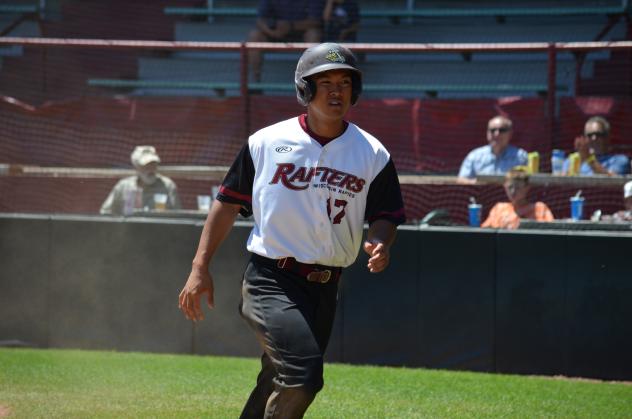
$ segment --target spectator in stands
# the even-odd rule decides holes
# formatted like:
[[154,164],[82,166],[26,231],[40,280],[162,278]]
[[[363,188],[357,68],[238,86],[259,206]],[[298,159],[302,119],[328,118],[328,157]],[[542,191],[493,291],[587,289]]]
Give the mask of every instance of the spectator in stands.
[[623,191],[624,205],[624,209],[617,212],[611,215],[606,215],[596,218],[603,221],[618,222],[624,221],[628,222],[632,221],[632,181],[628,181],[624,186]]
[[466,156],[460,168],[458,176],[458,182],[461,183],[471,184],[476,182],[475,178],[479,175],[495,175],[504,174],[516,166],[523,166],[527,164],[528,156],[526,151],[509,144],[513,133],[513,122],[507,117],[498,115],[489,120],[487,128],[487,138],[488,144],[473,150]]
[[[585,124],[583,135],[576,137],[574,143],[575,150],[579,153],[581,161],[579,175],[607,174],[605,175],[624,175],[630,173],[630,162],[627,156],[620,154],[608,154],[610,131],[610,123],[604,118],[600,116],[595,116],[588,119]],[[563,169],[564,173],[568,173],[569,165],[569,159],[567,158],[564,164]]]
[[181,204],[176,185],[171,179],[157,173],[160,159],[154,146],[137,146],[131,154],[131,161],[138,174],[121,179],[113,188],[101,207],[100,214],[122,215],[131,213],[135,209],[152,209],[156,208],[155,195],[160,194],[167,196],[165,209],[181,209]]
[[546,222],[554,220],[554,216],[546,204],[542,202],[531,203],[528,199],[529,185],[529,176],[526,168],[516,168],[510,170],[506,175],[504,184],[504,188],[510,202],[502,202],[496,203],[483,223],[481,227],[513,229],[518,228],[521,219],[531,219]]
[[323,14],[324,34],[324,41],[339,42],[356,42],[359,23],[359,8],[357,0],[327,0]]
[[[249,33],[248,42],[300,42],[319,43],[322,38],[322,20],[325,0],[261,0],[258,9],[258,16],[255,28]],[[255,82],[261,82],[262,50],[250,50],[248,58],[252,69],[251,80]]]
[[632,221],[632,181],[628,181],[624,186],[624,210],[617,213],[614,215],[618,218],[622,220]]

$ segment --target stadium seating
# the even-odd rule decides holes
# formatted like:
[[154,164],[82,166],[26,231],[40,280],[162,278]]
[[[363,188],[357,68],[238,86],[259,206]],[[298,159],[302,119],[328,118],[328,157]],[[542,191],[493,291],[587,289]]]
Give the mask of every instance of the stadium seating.
[[[421,17],[443,17],[466,16],[471,17],[492,16],[500,19],[510,16],[556,16],[579,15],[621,14],[626,12],[626,2],[614,1],[593,2],[587,1],[580,4],[570,4],[561,0],[545,1],[515,1],[510,3],[494,1],[480,2],[475,3],[460,1],[430,1],[398,0],[392,1],[366,0],[360,2],[361,9],[360,13],[362,18],[378,18],[401,19]],[[165,13],[172,15],[191,15],[215,17],[220,16],[255,16],[258,2],[249,0],[245,1],[220,1],[208,0],[206,7],[182,7],[175,5],[165,7]]]
[[35,13],[39,11],[38,3],[33,1],[19,2],[16,1],[10,4],[0,4],[0,14],[16,14]]
[[[580,6],[570,7],[563,2],[554,2],[541,5],[537,2],[514,2],[509,8],[498,2],[482,3],[475,8],[460,2],[365,1],[361,3],[363,17],[357,42],[374,43],[487,43],[510,42],[561,42],[626,39],[625,21],[609,14],[622,14],[621,4],[608,2],[595,5],[588,2]],[[500,53],[492,54],[422,53],[418,54],[376,53],[365,54],[364,68],[368,94],[372,97],[414,97],[422,93],[432,97],[465,97],[510,95],[537,96],[546,91],[548,55],[543,53]],[[207,96],[239,94],[239,90],[229,88],[238,81],[239,71],[231,62],[238,59],[239,52],[216,52],[180,51],[172,54],[173,63],[156,60],[139,62],[139,81],[152,80],[161,87],[140,83],[135,93],[145,95],[164,95],[191,94]],[[164,13],[180,18],[174,25],[174,39],[178,41],[244,41],[253,25],[257,2],[209,1],[207,8],[167,6]],[[270,89],[263,89],[265,94],[283,94],[291,91],[291,73],[297,54],[266,53],[262,80]],[[559,53],[556,79],[560,95],[573,95],[575,84],[575,57],[569,53]],[[595,61],[610,59],[607,50],[589,54],[580,71],[583,78],[591,78]],[[178,81],[199,81],[226,85],[227,89],[180,90]],[[187,16],[211,16],[210,20],[186,20]],[[610,24],[609,31],[603,31]]]
[[[0,36],[25,37],[35,37],[42,36],[38,22],[27,18],[38,11],[38,6],[31,4],[0,4]],[[0,47],[0,68],[1,70],[3,57],[8,56],[20,56],[23,52],[23,48],[19,46],[10,46],[6,47]]]
[[[383,60],[367,60],[362,66],[364,72],[365,90],[368,97],[418,97],[421,93],[434,97],[496,96],[505,94],[528,96],[536,96],[545,92],[547,88],[547,62],[532,60],[505,60],[479,59],[468,61],[445,61],[389,59],[387,54],[382,54]],[[239,61],[226,56],[224,51],[214,58],[203,58],[187,56],[139,58],[138,63],[138,82],[135,94],[215,96],[234,95],[239,95],[240,67]],[[273,59],[266,59],[263,64],[262,83],[272,89],[263,89],[272,94],[294,91],[292,77],[298,52],[284,54],[276,53]],[[559,93],[572,94],[576,63],[569,61],[558,62],[557,75]],[[201,89],[187,88],[186,84],[191,82],[210,83],[217,87],[209,89],[200,84]],[[582,76],[590,77],[592,69],[592,60],[582,66]],[[93,79],[92,85],[117,87],[116,81],[105,82]],[[133,82],[122,80],[118,87],[134,86]]]

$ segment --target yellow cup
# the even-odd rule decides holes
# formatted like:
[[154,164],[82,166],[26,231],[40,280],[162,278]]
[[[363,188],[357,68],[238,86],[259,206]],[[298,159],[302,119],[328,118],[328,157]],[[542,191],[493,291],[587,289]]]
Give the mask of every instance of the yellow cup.
[[532,152],[528,153],[528,170],[530,174],[537,173],[539,172],[540,157],[538,152],[536,151],[537,152]]
[[580,173],[581,159],[581,158],[578,152],[574,152],[574,153],[569,154],[569,161],[568,172],[567,174],[571,176],[575,176],[579,174]]

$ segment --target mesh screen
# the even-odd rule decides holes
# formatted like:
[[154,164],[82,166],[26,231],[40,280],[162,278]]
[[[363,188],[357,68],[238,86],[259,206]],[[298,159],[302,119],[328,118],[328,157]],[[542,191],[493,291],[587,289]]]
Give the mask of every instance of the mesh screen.
[[[135,145],[148,144],[156,146],[164,168],[177,184],[185,209],[196,210],[196,195],[207,194],[222,179],[201,169],[228,166],[250,133],[269,124],[305,112],[293,96],[293,70],[300,51],[268,51],[264,56],[263,85],[254,86],[247,97],[240,93],[241,62],[238,48],[217,50],[153,49],[140,42],[133,48],[30,46],[15,41],[21,52],[3,57],[0,72],[0,123],[2,127],[0,151],[0,212],[97,213],[109,190],[124,173],[131,172],[130,154]],[[485,144],[486,121],[498,114],[509,116],[514,122],[513,144],[540,153],[540,172],[549,172],[551,149],[573,150],[573,139],[583,131],[583,123],[592,115],[604,115],[612,123],[611,150],[632,155],[631,49],[602,49],[583,55],[579,61],[568,51],[559,52],[554,76],[556,88],[554,102],[546,95],[550,69],[546,52],[505,51],[495,52],[473,50],[468,52],[406,51],[395,45],[378,51],[359,48],[366,87],[359,104],[350,110],[349,119],[379,138],[390,151],[400,173],[419,175],[403,186],[408,222],[416,222],[433,209],[446,208],[455,224],[465,224],[470,196],[482,204],[484,217],[495,202],[507,199],[499,181],[480,185],[456,185],[455,176],[465,155],[472,149]],[[582,188],[588,215],[599,208],[607,214],[622,208],[622,179],[605,182],[565,183],[540,181],[531,190],[531,199],[544,201],[558,218],[569,217],[569,197]],[[78,172],[64,172],[63,168],[85,169]]]

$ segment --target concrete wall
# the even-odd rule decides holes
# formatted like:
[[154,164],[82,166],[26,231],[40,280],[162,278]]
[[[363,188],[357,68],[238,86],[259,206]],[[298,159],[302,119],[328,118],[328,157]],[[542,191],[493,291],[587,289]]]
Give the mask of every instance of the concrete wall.
[[[629,324],[632,314],[632,279],[628,267],[632,233],[518,232],[438,227],[425,229],[401,228],[392,251],[392,264],[384,274],[369,274],[365,267],[367,258],[364,254],[343,274],[337,315],[327,357],[330,362],[415,366],[525,374],[560,374],[615,379],[632,379],[632,337]],[[189,271],[202,226],[202,220],[15,215],[0,215],[0,340],[7,344],[19,342],[39,347],[78,348],[247,356],[258,356],[260,352],[253,335],[237,313],[241,275],[249,257],[244,246],[251,225],[238,222],[216,256],[212,269],[215,280],[215,310],[205,310],[206,319],[195,325],[183,318],[177,307],[177,297]]]

